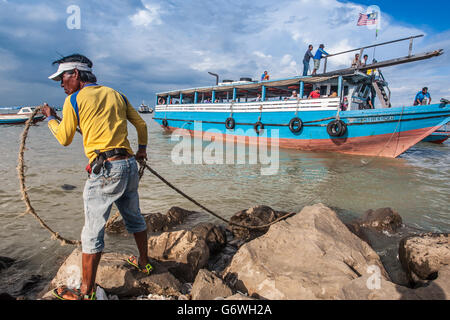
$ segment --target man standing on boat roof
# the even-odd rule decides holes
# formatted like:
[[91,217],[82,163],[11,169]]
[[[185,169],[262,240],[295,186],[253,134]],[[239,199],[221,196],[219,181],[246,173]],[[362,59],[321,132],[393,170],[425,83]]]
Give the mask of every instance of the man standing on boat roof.
[[431,97],[428,91],[428,88],[426,87],[425,86],[422,90],[417,93],[415,97],[414,106],[420,105],[424,104],[424,99],[428,99],[428,104],[431,104]]
[[304,67],[303,72],[303,76],[307,76],[309,70],[309,66],[310,60],[312,57],[314,60],[314,55],[312,54],[313,46],[314,45],[309,45],[307,50],[304,56],[303,63]]
[[261,81],[265,81],[269,80],[270,76],[269,78],[269,75],[267,71],[263,71],[265,72],[261,75]]
[[312,73],[312,75],[316,75],[317,70],[320,68],[320,60],[321,60],[323,56],[327,56],[329,55],[324,49],[324,44],[320,44],[319,48],[314,56],[314,69]]
[[[148,158],[146,149],[148,137],[146,124],[124,95],[108,87],[96,84],[96,76],[92,72],[92,62],[84,55],[74,54],[53,62],[58,65],[58,71],[48,78],[60,82],[67,96],[63,109],[63,117],[60,123],[55,119],[56,112],[46,105],[42,110],[43,114],[48,117],[48,125],[51,132],[62,145],[67,146],[72,142],[78,124],[82,132],[84,151],[89,160],[89,164],[86,169],[89,174],[83,194],[85,217],[85,224],[81,233],[82,251],[82,283],[80,289],[74,289],[63,286],[54,290],[53,294],[61,300],[95,299],[95,281],[97,269],[104,246],[104,231],[113,203],[115,203],[122,216],[128,232],[133,234],[139,251],[139,258],[132,256],[126,261],[148,275],[152,268],[148,261],[146,223],[140,212],[138,191],[139,176],[136,160],[144,160]],[[129,120],[137,129],[139,147],[135,157],[128,141],[127,124]]]

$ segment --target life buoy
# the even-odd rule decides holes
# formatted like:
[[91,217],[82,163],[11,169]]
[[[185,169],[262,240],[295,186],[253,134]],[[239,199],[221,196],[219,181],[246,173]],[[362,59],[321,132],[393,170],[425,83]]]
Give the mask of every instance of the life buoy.
[[264,131],[264,124],[261,122],[259,121],[254,124],[254,129],[258,135],[260,134],[263,129]]
[[225,124],[226,128],[229,129],[234,129],[235,127],[235,120],[231,117],[230,117],[226,119]]
[[297,133],[301,131],[303,126],[303,123],[301,119],[297,117],[295,117],[291,119],[289,123],[289,128],[293,133]]
[[165,104],[165,99],[161,97],[158,99],[158,104],[160,105]]
[[162,124],[164,127],[168,127],[168,123],[166,119],[164,119],[162,120]]
[[341,120],[332,120],[327,126],[327,131],[329,135],[335,137],[339,137],[345,134],[347,130],[347,125]]

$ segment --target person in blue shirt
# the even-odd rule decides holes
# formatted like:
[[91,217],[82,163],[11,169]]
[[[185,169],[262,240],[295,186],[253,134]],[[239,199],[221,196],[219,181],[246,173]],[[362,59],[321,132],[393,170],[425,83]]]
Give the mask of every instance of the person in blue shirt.
[[320,44],[319,49],[317,50],[315,55],[313,59],[314,61],[314,71],[313,69],[312,75],[315,75],[317,71],[320,67],[320,61],[323,56],[327,56],[329,55],[324,49],[324,44]]
[[309,45],[307,50],[304,56],[303,63],[304,67],[303,72],[303,76],[307,76],[309,70],[309,66],[310,60],[312,57],[314,60],[314,57],[312,53],[313,47],[312,45]]
[[426,87],[425,86],[422,90],[417,93],[414,102],[414,106],[421,105],[423,104],[423,101],[426,97],[428,100],[428,104],[431,104],[431,97],[429,93],[428,92],[428,88]]
[[263,71],[265,72],[261,75],[261,81],[268,81],[270,77],[269,76],[268,72],[267,71]]

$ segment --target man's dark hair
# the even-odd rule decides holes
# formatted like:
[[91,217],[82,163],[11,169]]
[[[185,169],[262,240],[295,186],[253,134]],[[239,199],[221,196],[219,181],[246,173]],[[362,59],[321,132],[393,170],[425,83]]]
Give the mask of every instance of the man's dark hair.
[[368,55],[366,54],[362,57],[367,57],[368,59]]
[[[92,68],[93,64],[92,61],[85,56],[80,54],[74,54],[67,56],[53,62],[52,65],[64,63],[69,62],[77,62],[86,63],[89,68]],[[88,82],[93,83],[97,82],[96,76],[91,72],[89,71],[84,71],[78,70],[80,74],[80,80],[84,82]],[[66,71],[70,74],[74,73],[72,72],[74,71]]]
[[309,47],[313,47],[313,45],[311,43],[308,47],[309,49]]
[[320,48],[324,48],[324,44],[320,44],[319,48],[320,46]]
[[427,90],[428,92],[428,88],[426,87],[425,86],[422,90],[422,91]]

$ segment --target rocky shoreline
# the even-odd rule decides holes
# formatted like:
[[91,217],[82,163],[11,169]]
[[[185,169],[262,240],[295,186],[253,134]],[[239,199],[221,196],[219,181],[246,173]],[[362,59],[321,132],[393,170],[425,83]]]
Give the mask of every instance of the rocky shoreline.
[[[245,228],[201,223],[188,230],[169,231],[173,227],[182,225],[184,219],[195,212],[175,207],[171,208],[165,216],[159,213],[144,215],[150,232],[163,231],[160,235],[148,235],[149,256],[154,269],[151,275],[147,276],[139,272],[125,262],[127,255],[113,252],[103,254],[97,273],[97,283],[105,292],[106,299],[148,300],[209,300],[216,299],[237,300],[260,299],[290,300],[305,299],[344,300],[387,300],[450,299],[450,249],[448,233],[409,234],[402,237],[392,237],[403,228],[402,220],[396,211],[389,208],[369,210],[357,221],[345,224],[339,218],[335,211],[320,203],[303,209],[298,213],[278,222],[267,228],[254,231]],[[40,295],[38,299],[54,299],[50,292],[56,286],[79,283],[79,271],[81,267],[81,252],[76,248],[63,263],[54,278]],[[231,218],[232,222],[250,226],[267,224],[286,214],[264,206],[258,206],[237,213]],[[120,219],[116,217],[108,222],[107,232],[126,236],[126,232]],[[380,251],[380,241],[381,237],[389,237],[389,242],[397,241],[398,245],[381,258],[375,250]],[[3,267],[13,262],[6,259]]]

